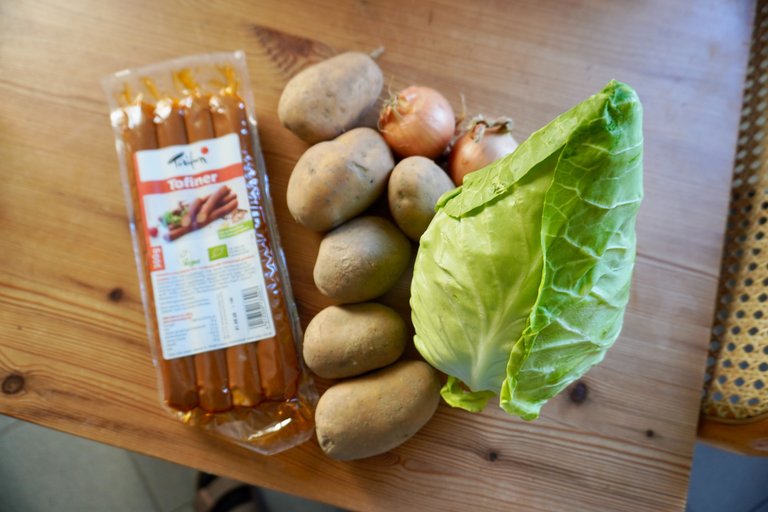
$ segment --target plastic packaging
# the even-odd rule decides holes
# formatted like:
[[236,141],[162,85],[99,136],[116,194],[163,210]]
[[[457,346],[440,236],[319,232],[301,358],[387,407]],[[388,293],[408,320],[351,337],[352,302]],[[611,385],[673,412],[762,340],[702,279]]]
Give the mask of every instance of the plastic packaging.
[[247,446],[263,454],[273,454],[308,440],[313,432],[313,411],[318,393],[299,359],[301,331],[274,218],[243,52],[191,56],[116,73],[102,81],[109,100],[146,315],[148,334],[165,407],[183,422]]

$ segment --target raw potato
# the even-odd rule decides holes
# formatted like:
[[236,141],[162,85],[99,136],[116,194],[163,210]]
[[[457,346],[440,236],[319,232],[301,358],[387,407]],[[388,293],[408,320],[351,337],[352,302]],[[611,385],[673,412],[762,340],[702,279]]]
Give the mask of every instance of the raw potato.
[[403,352],[407,339],[407,330],[405,322],[397,312],[377,302],[327,307],[315,316],[306,329],[303,346],[303,353],[306,364],[316,374],[323,378],[336,379],[354,376],[389,365],[398,359]]
[[392,154],[381,135],[371,128],[356,128],[331,141],[317,144],[308,149],[298,161],[290,177],[287,192],[287,207],[296,221],[312,230],[326,231],[339,225],[360,213],[373,203],[386,187],[387,179],[394,165]]
[[365,458],[389,451],[408,440],[429,421],[438,407],[440,385],[437,372],[423,361],[403,361],[368,375],[339,383],[328,389],[318,402],[315,415],[317,439],[322,450],[330,457],[341,460],[351,460]]
[[278,111],[279,118],[283,125],[303,140],[311,144],[331,139],[355,126],[363,116],[376,102],[381,92],[383,84],[383,75],[377,64],[365,53],[349,52],[334,57],[307,68],[292,78],[285,87],[279,100]]
[[446,192],[454,188],[454,184],[444,171],[431,160],[420,155],[403,159],[393,170],[388,185],[388,199],[392,215],[398,225],[409,238],[417,242],[425,231],[435,214],[435,206],[439,198]]
[[408,265],[411,251],[410,242],[395,225],[383,218],[369,216],[356,218],[328,233],[321,241],[313,273],[314,280],[317,287],[323,294],[339,302],[346,303],[364,302],[384,294],[395,284]]

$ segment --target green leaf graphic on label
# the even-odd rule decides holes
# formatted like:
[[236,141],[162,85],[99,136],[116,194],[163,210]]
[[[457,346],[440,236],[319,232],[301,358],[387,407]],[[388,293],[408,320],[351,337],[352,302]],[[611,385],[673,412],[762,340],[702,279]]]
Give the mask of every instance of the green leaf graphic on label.
[[213,261],[225,258],[228,256],[228,252],[227,245],[220,245],[208,248],[209,261]]
[[220,229],[217,231],[219,239],[224,239],[229,238],[248,231],[254,228],[253,220],[249,219],[236,225]]

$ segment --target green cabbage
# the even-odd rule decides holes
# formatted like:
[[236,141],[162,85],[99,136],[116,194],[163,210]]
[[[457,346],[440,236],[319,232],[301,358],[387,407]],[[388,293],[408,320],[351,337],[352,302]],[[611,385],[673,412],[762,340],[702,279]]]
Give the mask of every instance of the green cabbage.
[[436,215],[421,239],[410,293],[416,347],[428,362],[449,376],[441,394],[450,405],[478,412],[497,394],[503,410],[526,419],[536,419],[543,404],[601,360],[620,332],[628,298],[635,255],[635,219],[642,197],[642,109],[634,89],[613,80],[601,91],[537,131],[512,154],[467,177],[463,186],[444,195],[438,203]]

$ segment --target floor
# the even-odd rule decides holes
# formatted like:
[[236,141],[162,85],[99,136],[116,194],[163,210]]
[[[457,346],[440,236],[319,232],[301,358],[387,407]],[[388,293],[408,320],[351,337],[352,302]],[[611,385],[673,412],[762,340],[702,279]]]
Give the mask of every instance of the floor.
[[[127,512],[193,512],[196,472],[191,469],[62,433],[0,415],[0,512],[94,511]],[[768,458],[741,457],[700,444],[696,448],[687,512],[768,512]],[[292,512],[337,512],[336,508],[267,490],[263,493],[270,510]]]
[[[87,440],[0,415],[0,512],[104,512],[193,512],[197,472],[189,468]],[[337,508],[272,491],[262,490],[265,501],[271,511],[302,512],[339,512]]]
[[768,512],[768,457],[748,457],[720,450],[704,444],[698,443],[695,450],[693,469],[689,489],[687,512]]

